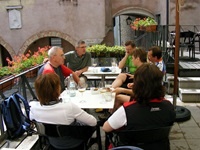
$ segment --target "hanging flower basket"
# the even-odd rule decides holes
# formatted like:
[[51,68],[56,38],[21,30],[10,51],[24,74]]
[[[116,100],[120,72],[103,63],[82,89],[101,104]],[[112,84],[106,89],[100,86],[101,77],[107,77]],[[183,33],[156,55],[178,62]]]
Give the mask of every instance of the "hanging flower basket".
[[137,18],[131,23],[130,27],[134,30],[140,30],[149,32],[153,32],[156,31],[157,23],[153,18],[148,17],[146,18]]
[[140,26],[140,30],[142,31],[146,31],[146,27],[142,26]]
[[146,31],[149,32],[153,32],[157,31],[157,25],[148,25],[150,26],[146,26]]

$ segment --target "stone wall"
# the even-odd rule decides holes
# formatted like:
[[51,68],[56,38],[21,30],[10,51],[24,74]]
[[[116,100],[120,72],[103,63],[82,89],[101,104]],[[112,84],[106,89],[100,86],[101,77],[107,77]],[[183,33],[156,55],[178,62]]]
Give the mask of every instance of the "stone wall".
[[[64,0],[56,0],[52,1],[46,0],[13,0],[9,1],[0,1],[0,18],[5,21],[0,21],[0,44],[4,46],[8,50],[12,57],[17,54],[24,53],[31,44],[37,40],[45,36],[46,32],[50,36],[49,32],[51,32],[53,36],[62,38],[66,40],[71,44],[74,45],[78,40],[83,39],[89,42],[95,42],[100,43],[105,36],[105,1],[99,0],[92,0],[94,1],[86,0],[79,0],[77,5],[74,5],[74,1]],[[8,16],[9,10],[17,9],[21,14],[20,18],[15,19],[22,21],[21,28],[10,28],[9,15]],[[40,34],[44,32],[45,34]],[[66,36],[63,38],[62,36]]]

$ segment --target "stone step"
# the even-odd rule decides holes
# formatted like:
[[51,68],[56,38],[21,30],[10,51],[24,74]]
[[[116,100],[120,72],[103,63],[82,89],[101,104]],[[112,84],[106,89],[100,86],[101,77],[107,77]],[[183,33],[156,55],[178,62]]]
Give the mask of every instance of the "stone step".
[[[192,89],[200,89],[200,77],[178,77],[178,88],[182,88],[187,89],[185,88]],[[167,92],[168,94],[172,94],[173,93],[174,83],[174,76],[169,76],[167,77],[168,87]]]
[[200,77],[180,77],[178,78],[179,82],[179,88],[187,88],[196,89],[200,89]]
[[200,88],[198,89],[190,89],[186,88],[188,89],[183,88],[179,88],[179,97],[181,101],[186,102],[200,102]]

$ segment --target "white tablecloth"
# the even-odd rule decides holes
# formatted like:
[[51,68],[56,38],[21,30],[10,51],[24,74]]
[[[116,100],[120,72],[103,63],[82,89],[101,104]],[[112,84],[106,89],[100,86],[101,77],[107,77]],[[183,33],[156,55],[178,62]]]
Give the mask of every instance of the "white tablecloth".
[[[69,97],[69,95],[67,91],[68,90],[66,90],[62,92],[60,97],[63,99],[63,103],[69,100],[80,107],[80,108],[87,109],[94,109],[99,108],[108,109],[112,109],[114,105],[115,93],[112,93],[112,100],[108,102],[106,102],[104,96],[98,92],[97,92],[94,94],[92,94],[91,90],[87,90],[83,93],[83,97],[82,97],[81,93],[77,90],[76,92],[76,96],[74,97]],[[83,99],[86,101],[84,103],[80,103],[80,101]]]

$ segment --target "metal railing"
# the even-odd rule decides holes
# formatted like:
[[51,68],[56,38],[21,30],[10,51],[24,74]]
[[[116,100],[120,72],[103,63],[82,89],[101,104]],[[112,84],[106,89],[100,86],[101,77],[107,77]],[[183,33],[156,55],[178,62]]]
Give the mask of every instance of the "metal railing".
[[[33,99],[36,98],[35,94],[32,89],[26,77],[26,73],[27,73],[36,69],[40,68],[43,64],[41,65],[37,65],[39,66],[34,67],[22,72],[22,73],[15,75],[11,75],[10,78],[8,78],[0,82],[0,85],[2,85],[7,82],[11,81],[17,78],[20,78],[19,87],[22,91],[23,96],[27,99],[27,93],[26,89],[28,88],[29,91],[33,98]],[[5,129],[4,126],[5,126],[3,121],[3,117],[1,113],[1,106],[0,109],[0,141],[2,141],[6,139],[7,138],[7,134]],[[1,89],[0,91],[1,98],[0,100],[0,104],[6,97],[3,91]]]
[[[173,31],[175,31],[175,25],[168,25],[170,26],[164,25],[160,25],[157,27],[157,31],[153,32],[142,32],[144,33],[138,36],[138,37],[134,39],[136,43],[137,46],[141,46],[148,50],[148,48],[155,45],[156,46],[160,46],[163,52],[163,55],[165,63],[167,63],[170,54],[169,53],[170,46],[172,47],[171,50],[174,50],[174,48],[171,42],[171,37],[170,33]],[[200,28],[200,25],[181,25],[180,27],[180,31],[182,32],[187,31],[191,31],[195,33],[198,33]],[[199,42],[199,43],[196,43],[195,46],[196,49],[200,49],[200,37],[199,39],[195,40],[195,42]]]

